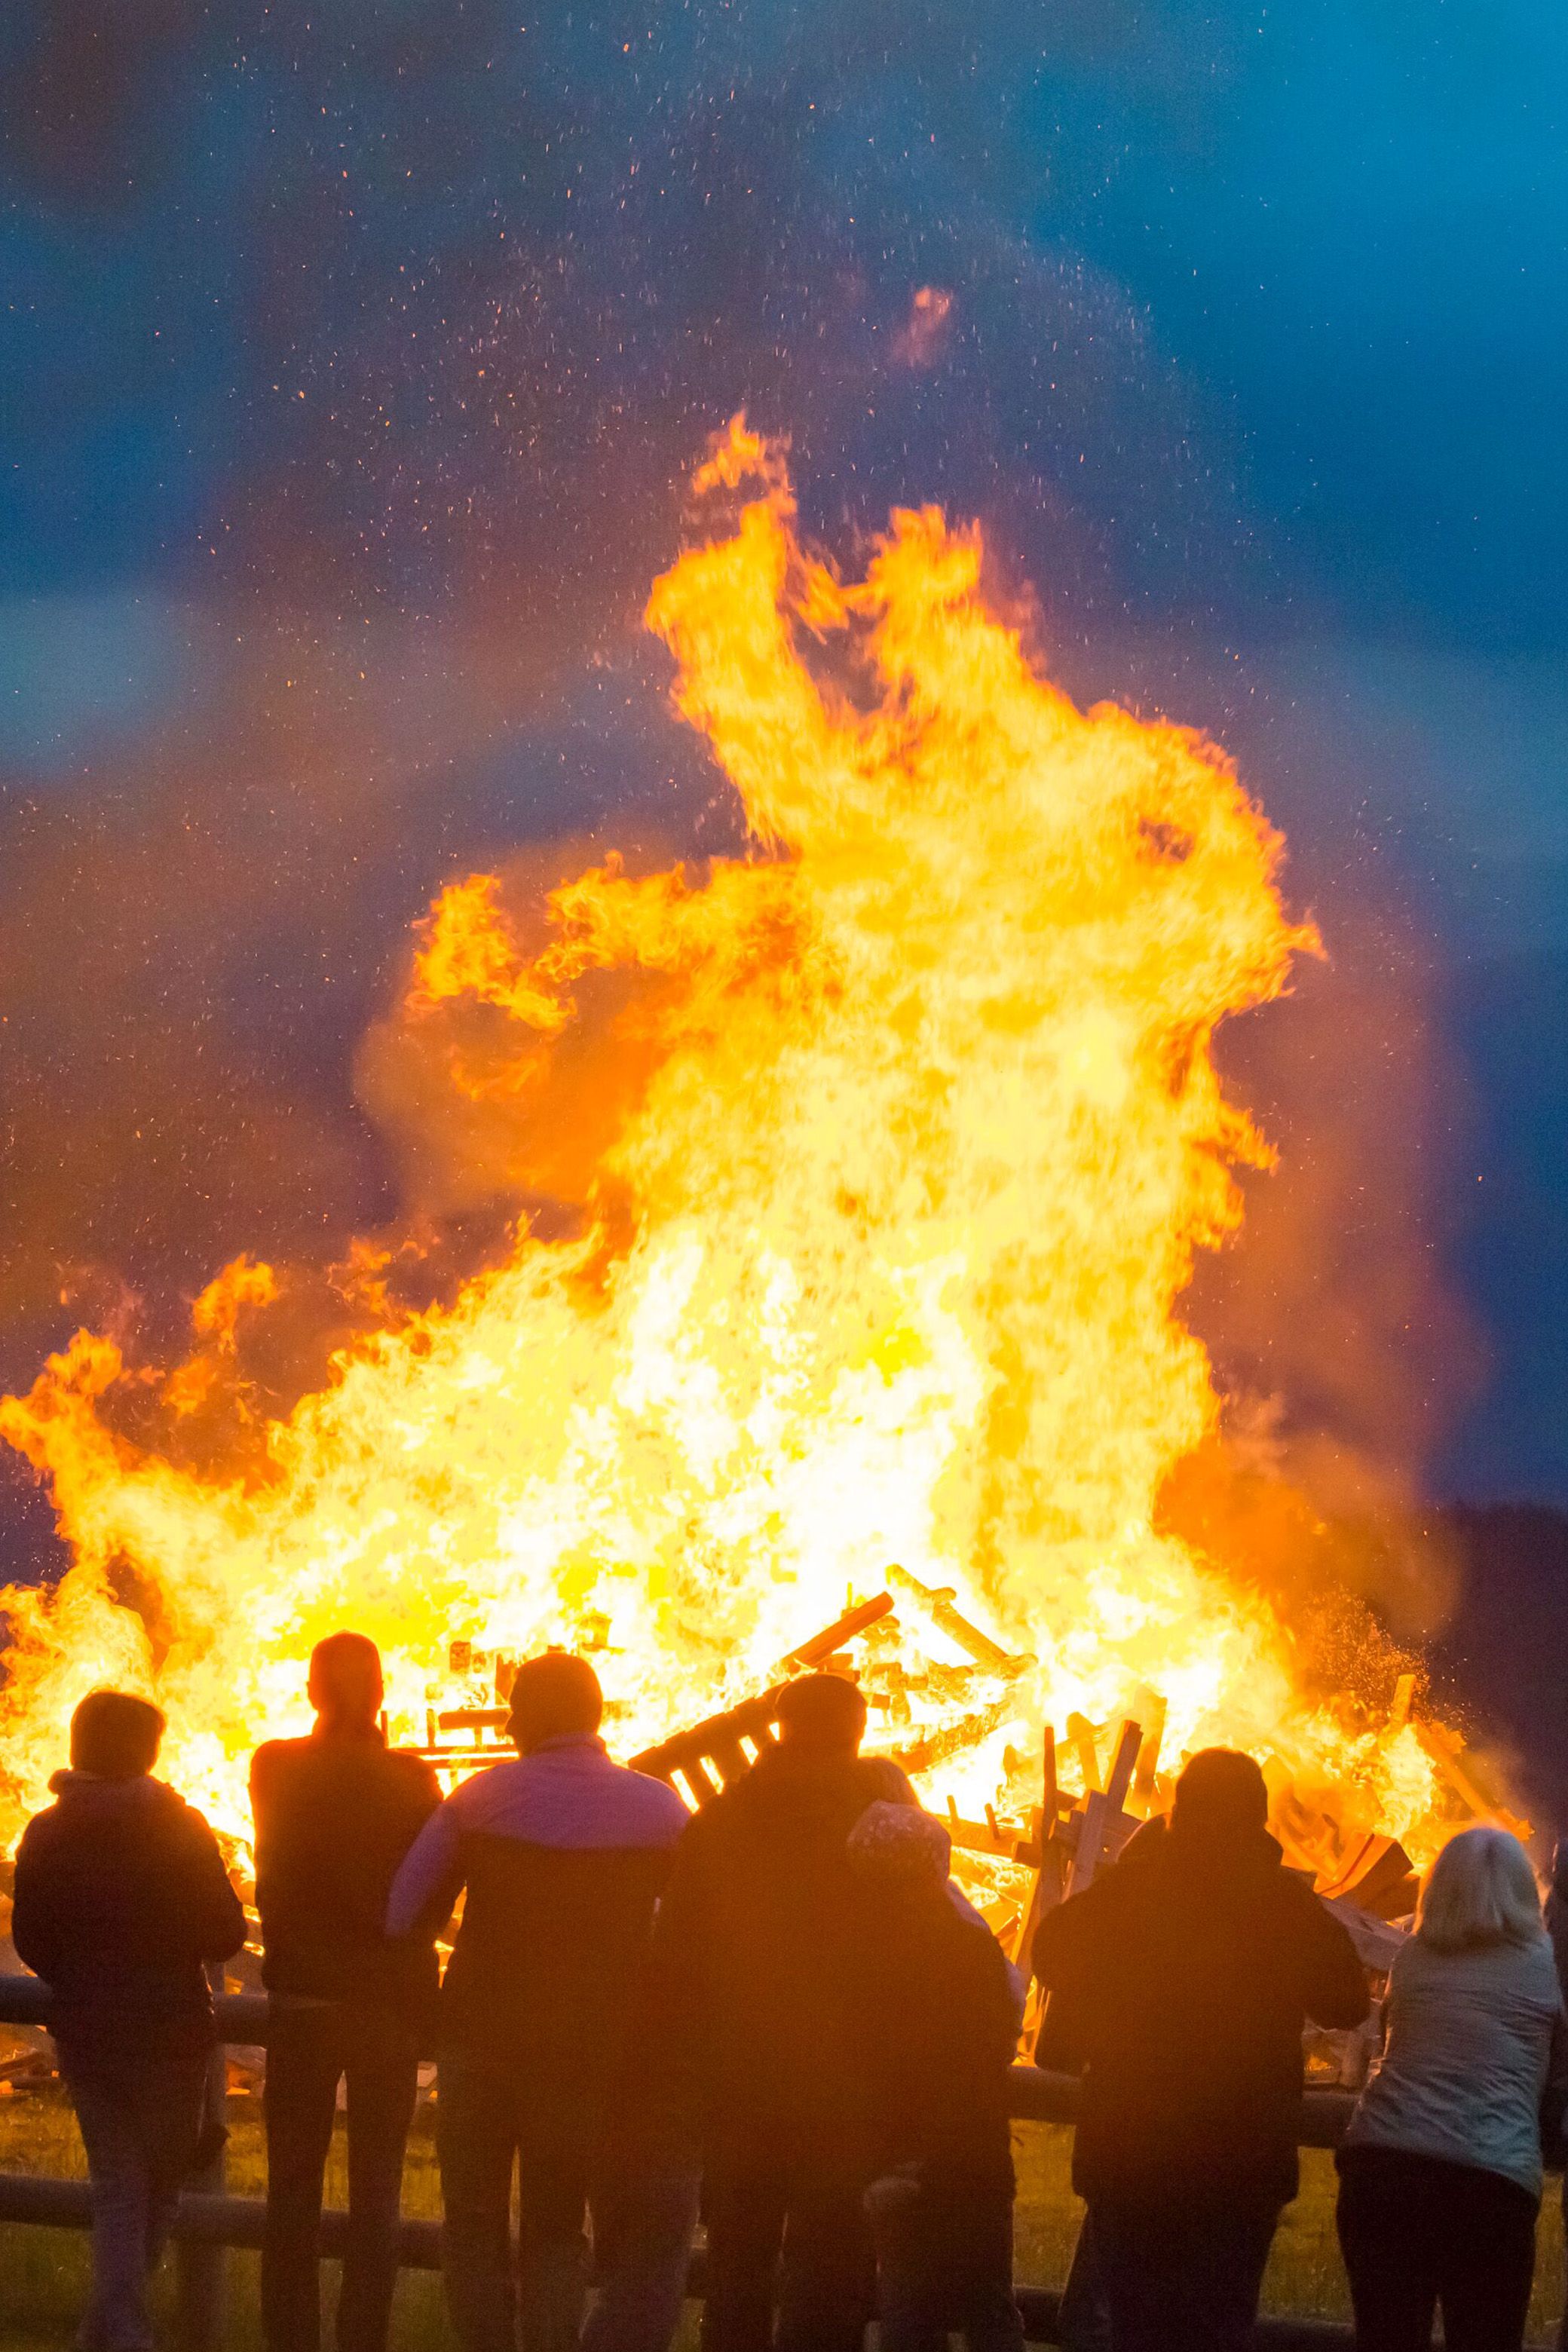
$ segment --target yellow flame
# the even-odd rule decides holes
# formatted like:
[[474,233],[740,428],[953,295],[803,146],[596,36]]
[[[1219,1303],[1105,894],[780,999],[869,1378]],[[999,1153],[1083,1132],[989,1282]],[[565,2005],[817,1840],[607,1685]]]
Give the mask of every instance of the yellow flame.
[[[1282,845],[1221,754],[1194,733],[1102,705],[1083,713],[1041,676],[981,593],[981,541],[931,509],[897,512],[857,583],[802,551],[782,454],[736,420],[697,478],[704,492],[757,488],[727,532],[688,551],[654,586],[646,619],[675,656],[675,709],[703,735],[745,805],[751,855],[634,877],[611,862],[551,892],[531,952],[493,876],[455,882],[424,925],[401,1017],[406,1034],[449,1040],[452,1078],[516,1118],[520,1158],[562,1108],[551,1075],[585,1018],[575,993],[600,973],[620,982],[599,1041],[606,1123],[575,1239],[529,1233],[449,1306],[400,1320],[338,1360],[330,1383],[265,1430],[261,1467],[199,1474],[115,1431],[124,1364],[111,1341],[83,1333],[0,1412],[0,1431],[47,1476],[74,1562],[57,1592],[13,1591],[4,1717],[9,1827],[39,1798],[72,1703],[106,1678],[153,1691],[170,1716],[169,1774],[234,1833],[245,1832],[244,1759],[258,1738],[303,1724],[302,1662],[314,1640],[346,1623],[381,1643],[397,1731],[421,1734],[425,1706],[480,1694],[447,1660],[453,1640],[518,1655],[552,1640],[595,1646],[623,1753],[763,1685],[783,1655],[900,1565],[1032,1665],[1011,1674],[974,1667],[902,1585],[900,1668],[885,1674],[886,1737],[973,1721],[929,1785],[971,1807],[1021,1795],[1044,1721],[1108,1717],[1152,1685],[1169,1706],[1166,1755],[1219,1738],[1266,1751],[1414,1827],[1431,1808],[1431,1771],[1413,1738],[1370,1738],[1297,1696],[1279,1628],[1154,1521],[1162,1481],[1216,1422],[1206,1355],[1174,1313],[1196,1251],[1220,1243],[1241,1215],[1232,1167],[1268,1161],[1265,1143],[1220,1088],[1209,1046],[1219,1020],[1277,995],[1313,933],[1285,915],[1276,880]],[[256,1267],[204,1293],[196,1321],[221,1342],[267,1292]]]

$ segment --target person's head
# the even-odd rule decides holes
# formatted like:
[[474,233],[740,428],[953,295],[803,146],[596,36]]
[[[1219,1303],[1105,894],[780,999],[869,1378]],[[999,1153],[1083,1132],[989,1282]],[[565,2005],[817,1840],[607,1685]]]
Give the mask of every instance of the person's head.
[[916,1806],[879,1799],[866,1807],[850,1832],[846,1849],[857,1874],[886,1886],[900,1888],[921,1885],[940,1887],[948,1876],[951,1861],[951,1837],[942,1822]]
[[603,1694],[596,1675],[586,1660],[563,1651],[549,1651],[519,1665],[512,1686],[507,1736],[521,1753],[528,1753],[556,1738],[590,1736],[597,1732],[603,1715]]
[[1216,1748],[1198,1751],[1187,1762],[1177,1780],[1171,1817],[1171,1832],[1177,1836],[1215,1849],[1251,1843],[1266,1831],[1268,1809],[1268,1790],[1260,1768],[1251,1757],[1238,1751]]
[[150,1773],[157,1759],[166,1720],[155,1705],[128,1693],[101,1688],[88,1695],[76,1708],[70,1722],[69,1748],[71,1769],[105,1780],[132,1780]]
[[1479,1826],[1459,1832],[1442,1848],[1423,1879],[1417,1907],[1415,1937],[1438,1952],[1458,1953],[1503,1944],[1531,1945],[1544,1934],[1537,1884],[1527,1853],[1515,1836],[1497,1827]]
[[854,1756],[858,1751],[866,1728],[867,1704],[858,1686],[844,1676],[818,1672],[800,1677],[784,1685],[777,1701],[777,1719],[781,1741],[794,1750]]
[[308,1682],[308,1694],[311,1706],[323,1723],[337,1728],[367,1727],[376,1723],[384,1696],[381,1657],[375,1643],[364,1636],[346,1630],[323,1639],[312,1650]]

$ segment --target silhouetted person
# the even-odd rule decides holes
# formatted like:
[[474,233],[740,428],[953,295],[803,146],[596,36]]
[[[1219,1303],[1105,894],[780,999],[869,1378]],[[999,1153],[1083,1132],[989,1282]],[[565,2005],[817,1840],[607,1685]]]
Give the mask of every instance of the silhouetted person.
[[708,2241],[704,2352],[758,2352],[773,2344],[774,2277],[784,2253],[783,2294],[776,2341],[782,2352],[859,2352],[873,2295],[870,2253],[862,2200],[874,2158],[866,2131],[862,2032],[868,1973],[865,1914],[846,1847],[850,1830],[870,1801],[915,1800],[896,1767],[858,1755],[867,1710],[856,1685],[833,1675],[812,1675],[787,1685],[780,1700],[779,1737],[744,1776],[710,1800],[687,1826],[661,1909],[657,1948],[684,2001],[684,2039],[700,2108]]
[[[520,2303],[511,2275],[510,2217],[513,2165],[518,2168],[521,2242],[521,2318],[523,2352],[563,2352],[577,2344],[587,2286],[584,2217],[593,2203],[596,2235],[606,2235],[599,2210],[605,2112],[625,2071],[627,2026],[647,1958],[653,1912],[688,1811],[668,1785],[612,1763],[597,1733],[604,1703],[596,1677],[585,1660],[551,1652],[518,1670],[508,1731],[521,1756],[464,1781],[428,1822],[397,1876],[388,1915],[395,1935],[437,1928],[466,1888],[464,1914],[441,1994],[437,2126],[445,2211],[444,2262],[452,2323],[465,2352],[515,2352]],[[673,2276],[676,2317],[692,2219],[653,2216],[654,2237],[663,2229],[661,2273],[647,2288],[664,2312]]]
[[[1568,1840],[1559,1839],[1554,1846],[1550,1883],[1543,1908],[1545,1924],[1552,1947],[1559,1986],[1565,2004],[1568,2008]],[[1557,2338],[1558,2352],[1568,2352],[1568,2302],[1565,2302]],[[1565,2243],[1568,2243],[1568,2168],[1564,2168],[1561,2187]],[[1561,2136],[1562,2119],[1560,2115],[1556,2119]]]
[[50,1781],[57,1801],[28,1822],[16,1853],[13,1939],[20,1957],[54,1992],[53,2031],[61,2071],[74,2101],[89,2166],[93,2213],[93,2291],[78,2340],[82,2352],[147,2352],[153,2341],[145,2293],[203,2132],[206,2074],[215,2023],[205,1964],[230,1957],[244,1941],[244,1916],[211,1829],[170,1787],[151,1778],[164,1723],[158,1708],[129,1694],[99,1690],[79,1705],[70,1723],[70,1767]]
[[1542,2174],[1542,2109],[1548,2085],[1560,2094],[1568,2070],[1568,2042],[1553,1956],[1529,1856],[1515,1837],[1498,1828],[1480,1825],[1452,1837],[1425,1876],[1414,1935],[1394,1958],[1384,2014],[1385,2046],[1355,2108],[1339,2156],[1338,2231],[1352,2295],[1359,2352],[1425,2352],[1439,2305],[1447,2352],[1521,2352],[1531,2299]]
[[1073,2184],[1089,2206],[1097,2265],[1108,2302],[1114,2352],[1236,2352],[1251,2342],[1262,2278],[1280,2209],[1297,2193],[1302,2025],[1358,2025],[1370,2007],[1365,1979],[1349,1937],[1302,1882],[1282,1870],[1280,1850],[1267,1832],[1267,1791],[1254,1760],[1214,1748],[1194,1757],[1180,1778],[1169,1830],[1135,1868],[1113,1868],[1041,1921],[1033,1950],[1035,1971],[1052,1996],[1050,2025],[1081,2057],[1085,2071],[1074,2154]]
[[868,1807],[850,1834],[847,1851],[866,1901],[872,1965],[863,2036],[875,2177],[865,2197],[876,2250],[880,2352],[946,2352],[950,2330],[958,2332],[968,2352],[1022,2352],[1024,2335],[1012,2284],[1013,2169],[1007,2080],[1021,2022],[1020,1984],[988,1927],[951,1885],[949,1832],[933,1816],[906,1805],[879,1801]]
[[264,1940],[263,1978],[270,1997],[266,2090],[268,2210],[261,2268],[262,2324],[268,2352],[314,2352],[320,2336],[319,2221],[340,2081],[346,2086],[350,2214],[336,2319],[338,2352],[384,2352],[395,2280],[403,2159],[416,2095],[419,2027],[429,2024],[437,1983],[434,1945],[387,1938],[384,1915],[395,1871],[440,1798],[433,1771],[422,1759],[388,1750],[379,1726],[384,1685],[378,1650],[365,1636],[342,1632],[313,1650],[307,1691],[318,1720],[309,1737],[265,1743],[251,1759],[250,1790],[256,1832],[257,1903]]

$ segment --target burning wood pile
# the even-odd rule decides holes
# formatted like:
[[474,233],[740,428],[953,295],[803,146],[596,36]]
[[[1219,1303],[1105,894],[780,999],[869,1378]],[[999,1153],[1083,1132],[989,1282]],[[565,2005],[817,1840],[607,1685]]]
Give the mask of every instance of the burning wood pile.
[[[1180,1759],[1164,1757],[1165,1706],[1152,1690],[1140,1694],[1136,1714],[1098,1723],[1069,1713],[1061,1735],[1045,1726],[1036,1801],[1013,1818],[985,1805],[982,1819],[964,1816],[955,1800],[939,1796],[942,1773],[1010,1720],[1036,1660],[1010,1653],[961,1612],[952,1591],[930,1586],[894,1564],[881,1593],[849,1604],[838,1619],[781,1659],[770,1686],[633,1756],[634,1768],[668,1781],[695,1811],[742,1777],[773,1738],[780,1694],[790,1676],[811,1671],[840,1672],[859,1683],[872,1714],[871,1745],[920,1781],[949,1823],[956,1873],[1014,1960],[1026,1966],[1041,1912],[1089,1885],[1144,1822],[1168,1811]],[[1289,1866],[1303,1874],[1347,1926],[1374,1981],[1385,1975],[1415,1899],[1416,1871],[1398,1838],[1352,1824],[1327,1805],[1305,1801],[1281,1758],[1264,1759],[1272,1827]],[[1395,1686],[1389,1729],[1411,1726],[1447,1788],[1452,1827],[1489,1821],[1528,1838],[1531,1826],[1507,1810],[1482,1764],[1450,1729],[1415,1715],[1415,1676],[1405,1674]],[[423,1754],[443,1772],[458,1778],[510,1752],[497,1737],[508,1719],[505,1705],[432,1714]],[[1310,2079],[1355,2084],[1363,2079],[1371,2045],[1365,2033],[1310,2032],[1307,2041]],[[936,1628],[965,1663],[942,1664],[922,1657],[912,1643],[920,1624]],[[1024,2045],[1030,2049],[1040,2021],[1032,1993]],[[933,1695],[947,1709],[947,1719],[924,1729]],[[510,1688],[510,1661],[497,1661],[497,1695]],[[1009,1783],[1021,1779],[1019,1760],[1008,1751]]]
[[[1447,1821],[1496,1810],[1462,1749],[1414,1715],[1377,1725],[1280,1621],[1223,1500],[1189,1536],[1163,1506],[1181,1466],[1226,1450],[1226,1403],[1181,1307],[1196,1260],[1242,1223],[1237,1171],[1272,1156],[1213,1060],[1219,1025],[1279,996],[1317,933],[1285,903],[1281,843],[1219,750],[1178,726],[1070,702],[987,598],[980,537],[930,509],[897,512],[856,580],[802,541],[783,452],[736,420],[695,476],[713,524],[653,586],[645,619],[668,654],[674,712],[705,739],[745,851],[631,873],[612,856],[540,893],[513,873],[445,877],[366,1051],[367,1087],[453,1198],[516,1204],[480,1267],[427,1281],[425,1227],[355,1244],[342,1265],[273,1268],[242,1254],[193,1301],[189,1351],[165,1356],[156,1322],[76,1332],[0,1410],[0,1433],[47,1484],[72,1563],[58,1582],[4,1594],[0,1838],[44,1801],[63,1721],[95,1683],[143,1688],[168,1716],[167,1772],[240,1850],[250,1833],[245,1769],[258,1729],[305,1729],[305,1660],[321,1634],[356,1625],[382,1646],[392,1738],[419,1743],[448,1778],[500,1752],[510,1661],[556,1643],[599,1656],[618,1749],[656,1755],[698,1803],[767,1738],[772,1687],[811,1659],[856,1672],[873,1708],[873,1735],[951,1815],[968,1882],[1015,1945],[1034,1905],[1089,1872],[1164,1794],[1168,1751],[1215,1738],[1269,1759],[1277,1828],[1293,1864],[1353,1900],[1394,1908]],[[289,1403],[252,1374],[265,1360],[311,1361],[310,1335],[331,1370]],[[847,1585],[889,1558],[884,1590],[839,1614]],[[729,1711],[682,1731],[683,1691]],[[1284,1514],[1308,1547],[1314,1512]]]

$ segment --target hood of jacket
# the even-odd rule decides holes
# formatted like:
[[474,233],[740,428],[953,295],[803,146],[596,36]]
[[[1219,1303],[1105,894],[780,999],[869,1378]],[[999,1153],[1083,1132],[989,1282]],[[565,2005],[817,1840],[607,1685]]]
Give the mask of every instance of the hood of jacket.
[[125,1814],[152,1810],[185,1811],[184,1801],[170,1785],[145,1775],[112,1779],[67,1768],[53,1774],[47,1786],[58,1803],[72,1810],[107,1814]]

